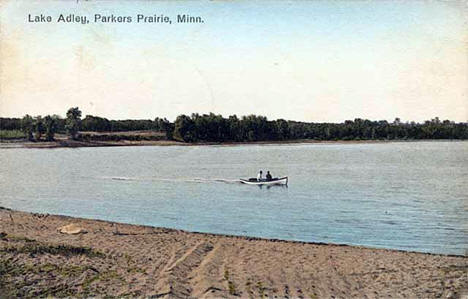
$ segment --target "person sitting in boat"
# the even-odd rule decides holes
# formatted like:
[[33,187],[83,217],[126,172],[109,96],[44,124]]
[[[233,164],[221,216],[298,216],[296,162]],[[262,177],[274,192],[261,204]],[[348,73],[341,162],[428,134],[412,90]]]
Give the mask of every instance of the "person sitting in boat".
[[262,170],[260,170],[257,176],[257,181],[261,181],[263,179],[262,176],[263,175]]
[[272,176],[269,171],[267,171],[266,178],[267,181],[271,181],[272,180]]

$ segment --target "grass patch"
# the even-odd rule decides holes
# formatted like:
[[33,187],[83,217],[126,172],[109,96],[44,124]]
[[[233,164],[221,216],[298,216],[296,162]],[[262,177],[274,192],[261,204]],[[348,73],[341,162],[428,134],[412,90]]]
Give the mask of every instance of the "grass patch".
[[127,264],[127,267],[131,267],[130,266],[133,261],[132,262],[132,257],[126,253],[125,252],[123,256]]
[[236,295],[236,290],[235,285],[232,281],[228,281],[228,286],[229,294],[232,295]]
[[[113,283],[118,284],[125,282],[124,278],[114,270],[106,271],[98,270],[91,265],[71,264],[66,264],[58,262],[41,262],[33,256],[43,254],[58,255],[66,257],[79,256],[84,256],[88,258],[105,258],[106,254],[90,248],[65,245],[54,245],[40,242],[25,237],[7,234],[0,232],[0,239],[4,241],[0,249],[0,298],[12,298],[80,297],[102,296],[103,289],[97,282]],[[20,259],[14,257],[18,254],[29,254],[30,258]],[[143,269],[132,267],[129,272],[139,272],[144,273]],[[80,285],[75,285],[76,279],[80,279]],[[27,262],[31,257],[33,262]],[[73,285],[68,284],[73,281]]]
[[33,273],[35,274],[48,273],[52,272],[58,275],[65,277],[74,277],[79,275],[92,267],[86,266],[74,266],[76,265],[68,266],[60,266],[55,264],[47,263],[42,265],[26,265],[22,266],[24,273],[20,273],[23,274]]
[[0,233],[0,239],[3,240],[11,241],[16,242],[23,242],[30,243],[37,242],[36,240],[27,238],[27,237],[22,236],[18,236],[4,233]]
[[261,281],[259,281],[258,283],[257,281],[257,285],[259,296],[260,298],[264,298],[265,294],[265,289]]
[[225,268],[224,275],[224,279],[227,281],[228,285],[228,290],[230,295],[237,295],[236,288],[234,282],[230,279],[230,275],[228,270],[229,269]]
[[90,289],[92,284],[99,281],[105,281],[105,282],[118,280],[120,282],[125,282],[124,278],[118,274],[116,270],[111,270],[106,272],[98,273],[88,278],[83,282],[82,287],[85,294],[90,294],[91,290]]
[[252,283],[249,277],[248,280],[246,282],[245,287],[246,285],[246,290],[248,294],[249,298],[255,298],[253,297],[254,293],[252,289]]
[[[6,298],[29,297],[45,297],[49,296],[58,297],[66,297],[76,295],[70,288],[69,286],[63,284],[49,285],[45,289],[41,290],[31,288],[32,284],[28,279],[31,275],[53,273],[54,276],[60,276],[64,278],[77,277],[82,273],[91,268],[86,266],[62,266],[48,263],[40,265],[23,264],[25,265],[18,264],[8,261],[0,260],[0,293]],[[18,279],[19,277],[23,277],[23,279]]]
[[130,267],[127,269],[127,273],[131,274],[132,273],[138,273],[147,274],[145,270],[141,268],[137,267]]
[[228,286],[229,294],[233,295],[237,295],[236,290],[236,286],[232,280],[230,279],[229,272],[227,268],[224,268],[224,279],[227,280]]
[[9,261],[0,261],[0,277],[15,276],[30,274],[37,274],[53,272],[60,275],[65,277],[76,276],[80,274],[89,269],[96,271],[98,271],[89,266],[62,266],[54,264],[49,263],[38,265],[25,264],[23,265],[13,263]]
[[22,139],[26,137],[24,133],[22,131],[18,130],[0,130],[0,139]]
[[22,253],[34,255],[41,254],[61,255],[67,257],[79,255],[84,255],[88,257],[105,257],[105,254],[87,247],[78,247],[67,245],[53,245],[41,244],[34,241],[28,241],[25,245],[20,247],[12,246],[7,246],[1,249],[0,248],[0,252],[15,253],[17,254]]
[[[0,260],[0,298],[21,298],[25,297],[32,298],[39,297],[43,298],[51,296],[54,297],[85,297],[94,296],[100,294],[100,290],[92,287],[92,283],[100,281],[114,281],[117,283],[121,283],[125,281],[115,270],[99,272],[94,268],[90,266],[68,265],[60,265],[48,263],[39,265],[25,264],[18,264],[10,261]],[[81,285],[82,291],[71,288],[70,285],[63,284],[63,279],[75,279],[88,270],[93,270]],[[36,286],[38,274],[40,277],[53,277],[53,280],[46,285]]]

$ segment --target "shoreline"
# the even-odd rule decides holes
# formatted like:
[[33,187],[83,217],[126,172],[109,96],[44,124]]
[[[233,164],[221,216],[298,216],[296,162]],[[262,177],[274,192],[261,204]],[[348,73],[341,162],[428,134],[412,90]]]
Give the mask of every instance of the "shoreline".
[[381,250],[393,252],[411,253],[447,257],[459,257],[468,259],[468,255],[461,254],[441,253],[427,252],[381,247],[375,247],[363,245],[353,244],[312,241],[290,240],[284,239],[260,237],[243,235],[216,233],[205,232],[201,231],[194,231],[160,226],[156,226],[123,222],[113,221],[94,218],[86,218],[59,214],[55,214],[32,212],[11,209],[6,207],[0,206],[0,211],[4,210],[12,212],[17,212],[45,216],[52,216],[71,219],[69,220],[104,222],[102,223],[125,225],[150,229],[158,229],[189,234],[197,234],[209,237],[217,237],[255,241],[265,241],[279,243],[286,243],[306,245],[326,246],[349,247],[372,250]]
[[468,255],[460,254],[438,253],[407,250],[381,247],[375,247],[355,244],[318,242],[314,241],[289,240],[285,239],[271,238],[242,235],[216,233],[212,233],[199,231],[195,231],[166,227],[122,222],[91,218],[87,218],[65,215],[22,211],[0,206],[0,211],[3,210],[14,212],[25,213],[35,215],[40,215],[46,217],[51,216],[60,217],[66,219],[82,221],[90,221],[101,222],[109,224],[118,224],[150,229],[158,229],[189,234],[197,234],[212,237],[217,237],[255,241],[264,241],[280,243],[286,243],[306,245],[326,246],[349,247],[373,250],[381,250],[393,252],[411,253],[447,257],[457,257],[468,258]]
[[431,139],[409,140],[315,140],[305,139],[281,141],[264,141],[242,142],[202,142],[188,143],[172,140],[142,141],[78,141],[64,139],[50,142],[43,141],[37,142],[11,140],[13,141],[0,141],[0,149],[29,148],[43,149],[64,148],[97,147],[112,147],[135,146],[228,146],[251,145],[283,145],[306,144],[369,144],[384,143],[407,142],[462,142],[467,140],[455,139]]
[[[389,297],[441,297],[455,298],[468,294],[468,257],[464,256],[414,252],[339,244],[318,243],[205,233],[64,216],[23,212],[0,207],[0,267],[7,265],[12,273],[6,273],[0,280],[0,288],[17,295],[39,295],[98,296],[106,294],[114,296],[211,297],[258,297],[263,295],[285,297]],[[74,224],[87,232],[72,235],[60,233],[57,229],[69,224]],[[13,290],[6,286],[16,286]]]

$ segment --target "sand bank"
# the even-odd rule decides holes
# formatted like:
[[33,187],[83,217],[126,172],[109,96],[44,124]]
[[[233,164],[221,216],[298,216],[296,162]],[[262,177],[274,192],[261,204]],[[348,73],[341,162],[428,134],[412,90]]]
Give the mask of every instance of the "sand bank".
[[[0,293],[12,296],[101,296],[105,295],[118,296],[193,297],[257,297],[302,298],[359,297],[378,298],[382,297],[455,298],[468,295],[468,257],[438,255],[346,246],[256,239],[196,233],[175,230],[50,215],[36,214],[0,209]],[[62,234],[58,229],[73,223],[71,233],[81,228],[80,234]]]
[[148,140],[132,141],[128,140],[114,141],[77,141],[64,139],[48,142],[45,141],[35,142],[20,140],[0,141],[0,149],[29,148],[40,148],[44,149],[57,148],[100,147],[127,146],[214,146],[228,146],[251,145],[282,145],[305,144],[369,144],[382,143],[405,142],[437,142],[444,141],[463,142],[464,140],[408,140],[339,140],[335,141],[325,140],[315,140],[307,139],[280,141],[263,141],[241,142],[202,142],[188,143],[172,140]]
[[190,145],[188,144],[176,141],[161,140],[155,141],[148,140],[138,141],[131,141],[127,140],[117,141],[78,141],[63,139],[64,140],[49,141],[51,142],[43,141],[38,142],[24,141],[0,141],[0,149],[27,148],[38,148],[42,149],[59,148],[68,148],[91,147],[99,147],[122,146],[158,146],[181,145]]

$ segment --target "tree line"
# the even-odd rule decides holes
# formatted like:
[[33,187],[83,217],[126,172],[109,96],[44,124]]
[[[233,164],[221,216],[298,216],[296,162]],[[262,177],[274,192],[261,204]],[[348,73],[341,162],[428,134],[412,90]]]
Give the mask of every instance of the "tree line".
[[312,123],[292,121],[288,121],[281,119],[269,121],[266,117],[251,115],[240,118],[234,115],[227,118],[213,114],[192,114],[192,116],[182,115],[175,120],[173,135],[174,139],[186,142],[198,142],[202,141],[215,142],[231,141],[238,142],[263,141],[276,141],[306,139],[323,140],[392,140],[421,139],[468,139],[468,123],[457,123],[448,120],[440,121],[438,117],[421,123],[410,122],[402,123],[398,117],[392,122],[382,121],[373,121],[362,119],[348,120],[343,123]]
[[233,115],[226,118],[213,113],[205,114],[179,115],[173,123],[166,119],[157,117],[153,120],[115,120],[89,115],[81,119],[82,114],[78,107],[73,107],[68,110],[64,119],[57,115],[38,116],[34,117],[26,115],[22,118],[0,118],[0,130],[22,130],[27,139],[53,141],[56,133],[67,133],[71,139],[80,140],[80,131],[107,132],[138,131],[154,131],[165,132],[167,140],[175,140],[185,142],[240,142],[263,141],[281,141],[305,139],[322,140],[406,140],[437,139],[468,139],[468,123],[457,123],[447,120],[442,121],[437,117],[422,123],[408,122],[403,122],[397,117],[392,123],[385,120],[375,121],[357,118],[340,123],[315,123],[292,121],[282,119],[270,120],[263,116],[252,115],[240,117]]
[[79,139],[79,132],[81,125],[81,112],[77,106],[69,109],[66,114],[66,118],[62,119],[59,115],[48,115],[44,117],[40,116],[40,115],[33,117],[27,114],[22,118],[0,118],[0,130],[21,130],[29,141],[55,141],[55,134],[59,132],[68,133],[71,139],[75,140]]

